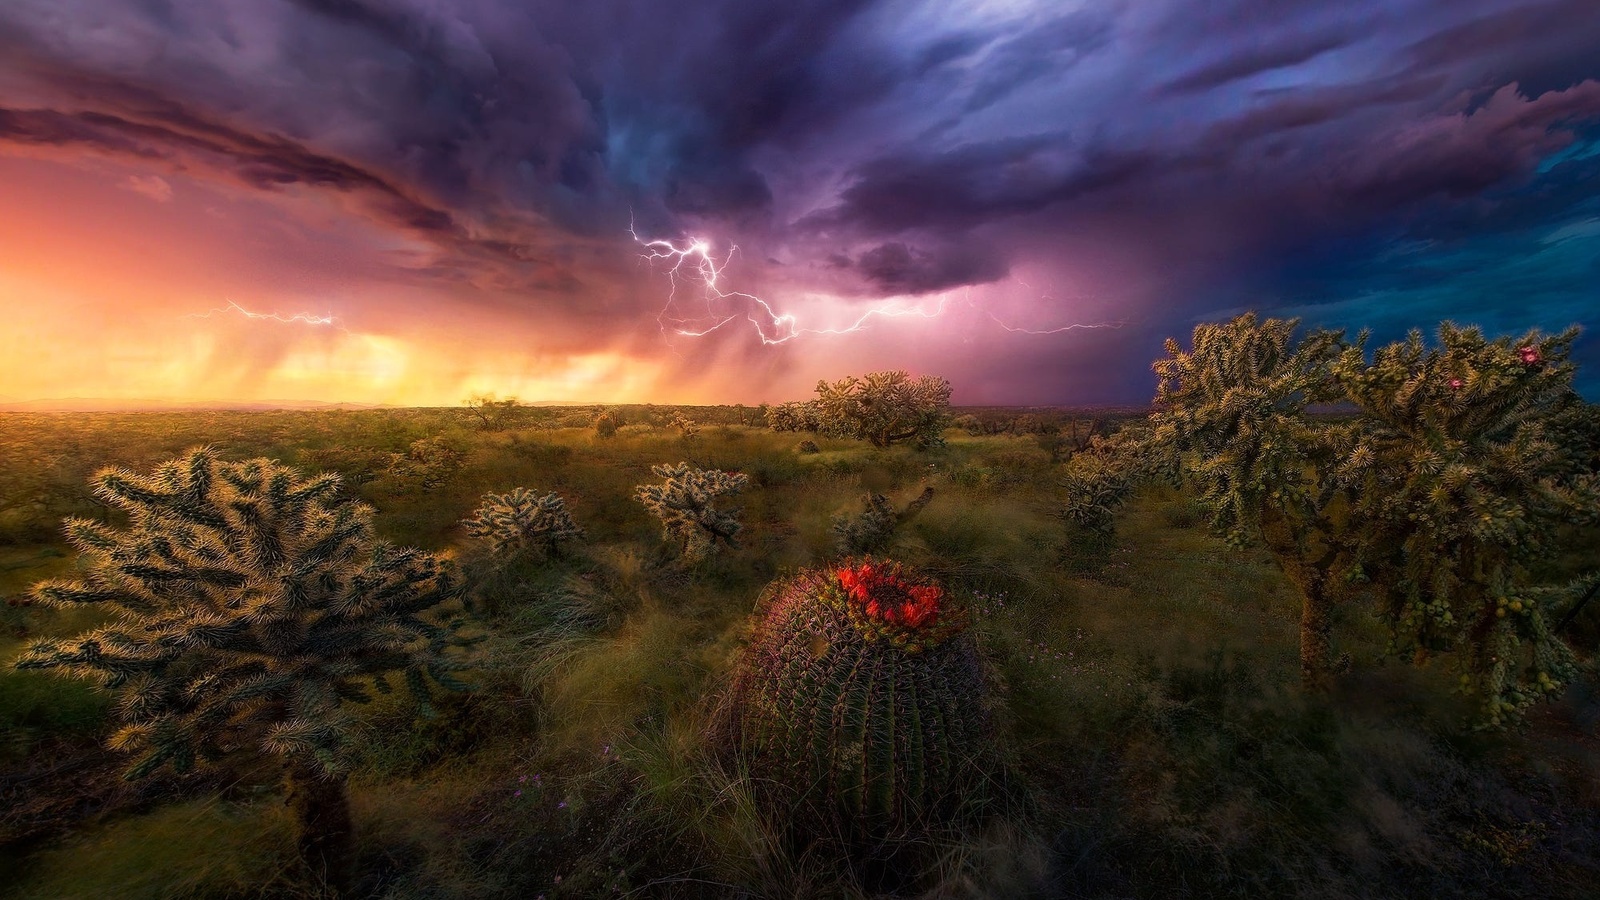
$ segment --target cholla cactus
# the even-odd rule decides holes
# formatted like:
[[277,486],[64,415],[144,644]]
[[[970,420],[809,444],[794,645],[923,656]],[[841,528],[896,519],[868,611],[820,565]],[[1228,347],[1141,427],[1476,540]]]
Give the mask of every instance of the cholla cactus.
[[460,595],[458,577],[446,559],[373,539],[371,506],[334,502],[340,479],[330,474],[309,478],[264,458],[229,464],[202,447],[143,476],[123,469],[104,469],[94,479],[98,496],[128,514],[131,527],[122,531],[80,518],[66,521],[67,538],[80,552],[81,581],[42,581],[32,595],[45,605],[115,610],[115,620],[72,639],[36,641],[16,662],[20,669],[58,669],[118,695],[117,714],[124,725],[110,737],[110,746],[138,754],[127,775],[133,779],[168,765],[181,772],[234,751],[257,751],[282,759],[292,804],[299,814],[301,852],[316,875],[337,885],[342,880],[349,842],[349,815],[343,780],[351,747],[343,702],[370,700],[364,682],[388,693],[388,674],[400,671],[408,688],[426,703],[429,679],[449,689],[465,688],[450,674],[462,665],[447,650],[465,644],[454,624],[433,624],[423,615]]
[[718,550],[720,545],[737,546],[735,538],[743,526],[738,519],[740,509],[718,510],[714,501],[718,496],[739,494],[748,484],[748,476],[741,473],[691,468],[687,461],[674,465],[659,465],[652,468],[654,474],[665,480],[662,484],[637,485],[635,498],[663,522],[665,540],[680,542],[684,561],[691,563],[703,560]]
[[1115,514],[1130,495],[1132,488],[1132,476],[1128,468],[1098,456],[1080,455],[1072,458],[1060,482],[1065,494],[1062,517],[1079,527],[1098,535],[1110,535],[1114,530]]
[[933,496],[933,487],[925,487],[920,495],[908,503],[904,510],[898,512],[883,494],[869,493],[864,499],[865,511],[854,517],[835,517],[832,528],[838,550],[843,555],[858,555],[876,552],[886,547],[899,527],[918,513],[930,502]]
[[[1146,448],[1176,464],[1213,515],[1213,525],[1236,543],[1260,539],[1302,595],[1301,662],[1306,681],[1317,684],[1329,670],[1332,611],[1335,604],[1370,597],[1391,628],[1392,648],[1422,662],[1443,651],[1453,655],[1465,690],[1481,700],[1486,726],[1499,725],[1570,677],[1574,657],[1548,622],[1577,595],[1537,584],[1535,560],[1554,551],[1561,528],[1600,516],[1600,493],[1567,448],[1550,439],[1550,427],[1570,405],[1574,367],[1568,358],[1577,332],[1488,339],[1477,329],[1443,324],[1432,347],[1419,331],[1366,357],[1364,335],[1352,344],[1338,332],[1314,331],[1293,342],[1296,322],[1245,317],[1195,328],[1191,352],[1168,340],[1168,357],[1154,366],[1161,380]],[[1355,412],[1335,419],[1307,415],[1309,403],[1349,403]]]
[[865,440],[879,448],[908,440],[920,448],[942,444],[942,430],[949,423],[951,387],[946,379],[927,375],[912,379],[905,371],[872,372],[862,377],[851,376],[834,383],[820,380],[815,388],[819,396],[815,401],[820,431],[828,434]]
[[463,523],[469,536],[483,540],[495,555],[508,555],[524,548],[557,555],[560,541],[580,539],[585,535],[584,530],[575,523],[560,496],[553,492],[542,496],[527,488],[519,487],[505,494],[486,493],[474,516]]
[[394,455],[389,467],[391,473],[399,477],[416,481],[424,493],[444,483],[465,465],[465,453],[451,441],[441,436],[434,436],[412,442],[406,453]]
[[829,571],[808,571],[770,586],[758,610],[759,624],[734,669],[733,682],[714,726],[713,742],[742,756],[777,813],[806,831],[839,832],[864,843],[925,838],[930,826],[957,820],[984,802],[986,777],[996,761],[987,686],[965,616],[938,585],[895,563],[868,560]]
[[667,428],[678,431],[684,439],[691,440],[697,437],[700,431],[700,426],[693,420],[686,417],[680,413],[673,416]]
[[767,408],[765,419],[771,430],[778,432],[787,432],[806,431],[814,433],[820,429],[819,415],[820,411],[816,401],[791,401]]
[[1360,578],[1383,588],[1380,605],[1391,626],[1395,649],[1424,658],[1436,651],[1454,651],[1468,690],[1479,697],[1488,725],[1501,724],[1575,675],[1577,660],[1549,624],[1570,598],[1529,578],[1533,562],[1556,551],[1558,532],[1572,522],[1596,516],[1595,496],[1577,482],[1559,483],[1574,449],[1550,441],[1546,427],[1569,393],[1575,367],[1568,359],[1576,329],[1554,337],[1535,333],[1489,340],[1476,328],[1458,328],[1447,323],[1440,327],[1438,346],[1426,347],[1419,332],[1377,351],[1370,363],[1353,347],[1332,368],[1363,416],[1361,434],[1337,471],[1353,519],[1362,529],[1345,540]]

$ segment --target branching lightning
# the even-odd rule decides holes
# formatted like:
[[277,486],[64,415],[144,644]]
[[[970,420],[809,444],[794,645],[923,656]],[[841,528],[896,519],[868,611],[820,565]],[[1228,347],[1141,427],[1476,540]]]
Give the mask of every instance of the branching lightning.
[[[1120,328],[1127,324],[1126,320],[1090,324],[1086,323],[1075,323],[1047,329],[1034,329],[1014,326],[1004,321],[991,310],[981,309],[996,325],[1009,332],[1032,335],[1053,335],[1083,329]],[[1039,301],[1059,300],[1049,289],[1037,297]],[[1033,291],[1033,286],[1019,279],[1013,278],[1015,282],[1025,288]],[[1096,298],[1082,297],[1083,300],[1092,300]],[[977,306],[971,303],[969,295],[969,305]]]
[[989,310],[983,310],[987,316],[1003,329],[1009,332],[1032,335],[1053,335],[1075,330],[1086,329],[1120,328],[1127,323],[1123,321],[1100,323],[1076,323],[1049,329],[1031,329],[1013,326],[1006,323]]
[[[781,314],[759,296],[739,291],[724,291],[720,285],[723,272],[739,249],[733,244],[720,260],[713,256],[708,240],[691,237],[681,245],[667,240],[643,240],[630,224],[629,234],[646,250],[644,259],[651,262],[670,260],[672,264],[667,273],[673,287],[656,319],[664,332],[690,337],[704,337],[741,318],[741,312],[721,312],[717,307],[731,301],[744,304],[742,317],[752,325],[763,345],[783,344],[802,335],[837,335],[860,331],[872,318],[936,318],[944,312],[947,300],[942,298],[934,308],[888,304],[868,309],[849,325],[841,328],[802,328],[794,314]],[[679,281],[688,277],[698,282],[706,307],[703,315],[686,317],[677,314]],[[695,323],[706,323],[703,327],[695,327]]]
[[204,313],[187,314],[184,318],[211,318],[216,315],[236,314],[250,320],[260,320],[286,324],[299,324],[317,327],[333,327],[349,333],[342,323],[330,313],[322,315],[306,313],[298,313],[286,316],[278,313],[264,313],[251,311],[228,299],[226,307],[214,308]]
[[[704,337],[742,318],[752,325],[763,346],[785,343],[803,335],[841,335],[860,331],[876,318],[939,318],[949,306],[949,294],[942,295],[936,304],[929,306],[890,302],[868,309],[847,326],[832,328],[801,327],[795,314],[778,312],[765,300],[748,292],[724,290],[721,285],[725,269],[739,250],[733,244],[721,259],[713,255],[709,241],[692,236],[681,243],[665,240],[643,240],[630,222],[629,233],[646,251],[642,258],[649,262],[670,261],[667,273],[672,287],[656,319],[663,333],[691,337]],[[966,303],[981,311],[1007,332],[1035,335],[1052,335],[1080,329],[1121,328],[1124,322],[1071,324],[1049,329],[1030,329],[1012,325],[973,302],[968,291]],[[692,316],[681,315],[678,295],[681,279],[696,282],[705,312]],[[743,305],[743,310],[726,311],[728,304]],[[1039,299],[1051,299],[1048,292]]]

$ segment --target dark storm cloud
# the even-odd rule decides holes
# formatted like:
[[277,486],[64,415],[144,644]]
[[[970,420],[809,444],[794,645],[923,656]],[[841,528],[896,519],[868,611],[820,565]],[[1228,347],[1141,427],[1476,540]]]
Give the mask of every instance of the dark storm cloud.
[[953,247],[937,254],[910,247],[900,241],[881,245],[863,253],[855,263],[864,278],[882,294],[926,294],[957,286],[992,282],[1004,277],[1008,272],[1003,258],[992,249],[969,246]]
[[1402,128],[1394,140],[1369,143],[1345,174],[1344,185],[1354,201],[1388,209],[1399,208],[1419,200],[1440,196],[1460,200],[1475,197],[1494,187],[1531,173],[1541,158],[1569,144],[1572,133],[1560,131],[1561,126],[1600,118],[1600,81],[1589,80],[1562,91],[1552,91],[1530,100],[1519,95],[1516,84],[1504,86],[1474,112],[1439,116]]
[[279,136],[248,133],[165,104],[158,110],[146,110],[146,118],[87,111],[21,110],[0,108],[0,141],[16,145],[81,150],[144,160],[184,172],[198,171],[257,190],[273,191],[297,184],[331,190],[356,200],[358,210],[387,226],[434,243],[451,252],[460,262],[433,267],[433,274],[471,281],[475,273],[461,268],[461,263],[475,262],[481,271],[514,264],[520,271],[515,283],[555,288],[575,285],[573,274],[559,271],[532,248],[515,242],[475,236],[447,210],[427,204],[379,174],[313,151]]
[[[662,298],[646,289],[628,226],[651,238],[696,234],[743,247],[739,289],[817,290],[860,300],[997,284],[1016,271],[1044,271],[1082,291],[1138,283],[1112,294],[1146,327],[1096,335],[1096,359],[1143,380],[1150,348],[1128,350],[1147,333],[1182,333],[1196,315],[1246,305],[1300,304],[1313,280],[1339,288],[1311,307],[1406,296],[1388,253],[1396,245],[1423,247],[1409,269],[1462,286],[1498,252],[1562,260],[1535,284],[1518,265],[1492,267],[1537,295],[1503,303],[1572,311],[1559,292],[1588,290],[1583,267],[1539,242],[1586,212],[1595,184],[1582,160],[1551,170],[1548,163],[1600,124],[1600,21],[1590,0],[1474,0],[1158,2],[973,4],[956,0],[699,0],[668,5],[651,0],[519,3],[508,0],[231,0],[189,5],[88,0],[13,0],[0,7],[0,149],[119,157],[256,191],[318,190],[436,251],[411,269],[425,276],[557,294],[571,316],[632,314],[651,329]],[[1485,317],[1498,315],[1489,291],[1463,290]],[[1060,362],[1052,385],[1088,375]]]
[[[576,180],[573,171],[599,156],[598,132],[576,92],[558,72],[535,61],[502,70],[470,35],[450,31],[445,20],[419,10],[409,20],[351,3],[318,3],[315,15],[245,4],[223,4],[184,19],[182,34],[152,43],[149,30],[174,26],[142,19],[135,9],[95,10],[118,26],[102,41],[82,41],[75,31],[0,15],[0,76],[15,84],[0,122],[0,142],[153,161],[192,176],[270,192],[297,185],[328,191],[351,202],[358,213],[437,247],[436,259],[409,267],[412,273],[498,286],[569,290],[579,282],[563,249],[571,236],[541,222],[560,213],[556,187]],[[271,74],[247,72],[253,54],[270,58]]]
[[1597,42],[1600,38],[1600,18],[1590,0],[1551,0],[1533,3],[1473,5],[1458,21],[1444,23],[1403,49],[1402,58],[1421,71],[1457,71],[1472,79],[1502,84],[1516,80],[1535,92],[1562,88],[1596,75]]
[[1290,136],[1295,130],[1337,121],[1370,109],[1421,100],[1436,95],[1443,85],[1443,79],[1438,76],[1392,78],[1326,88],[1292,89],[1256,92],[1254,96],[1261,104],[1248,112],[1220,121],[1206,130],[1199,138],[1197,145],[1224,155],[1250,141],[1277,136]]
[[1020,35],[996,41],[988,48],[980,75],[974,81],[962,107],[965,114],[980,110],[1042,79],[1063,77],[1086,56],[1108,46],[1112,33],[1114,20],[1100,9],[1063,15],[1038,27],[1028,29]]
[[1348,34],[1313,34],[1235,52],[1181,75],[1167,84],[1166,89],[1173,92],[1202,91],[1265,72],[1297,65],[1352,43]]
[[803,229],[825,231],[845,227],[892,235],[909,229],[962,230],[1038,210],[1097,191],[1124,185],[1153,173],[1162,160],[1152,153],[1134,150],[1075,150],[1065,135],[1044,135],[963,145],[938,154],[886,157],[863,163],[854,172],[854,181],[839,194],[842,202],[799,223]]

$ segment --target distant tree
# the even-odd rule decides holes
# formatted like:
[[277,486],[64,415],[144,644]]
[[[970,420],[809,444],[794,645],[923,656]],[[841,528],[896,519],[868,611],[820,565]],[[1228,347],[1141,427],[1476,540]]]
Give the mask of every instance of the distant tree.
[[1020,435],[1035,435],[1052,433],[1058,429],[1042,416],[1032,413],[1026,413],[1012,419],[1007,429],[1011,434]]
[[517,411],[522,408],[516,397],[497,399],[493,393],[474,395],[465,401],[470,413],[478,420],[480,428],[487,430],[502,430],[514,421]]
[[[1360,597],[1371,597],[1392,631],[1393,649],[1422,662],[1439,652],[1450,652],[1461,670],[1463,687],[1480,697],[1488,724],[1495,724],[1567,681],[1575,665],[1569,648],[1552,634],[1549,617],[1573,601],[1568,593],[1535,583],[1530,563],[1553,550],[1557,531],[1565,522],[1593,520],[1600,510],[1594,479],[1557,480],[1566,454],[1547,437],[1549,420],[1569,391],[1574,368],[1567,358],[1577,331],[1488,340],[1476,329],[1441,325],[1437,346],[1429,347],[1419,331],[1366,357],[1364,334],[1352,345],[1338,331],[1314,330],[1295,342],[1296,322],[1242,316],[1227,323],[1198,325],[1188,352],[1169,339],[1166,358],[1154,365],[1160,380],[1151,431],[1141,447],[1147,469],[1166,468],[1196,486],[1217,530],[1238,544],[1260,539],[1302,596],[1301,667],[1306,682],[1321,685],[1330,670],[1330,625],[1335,605]],[[1356,413],[1342,417],[1312,416],[1308,406],[1347,403]]]
[[596,437],[607,439],[615,437],[620,424],[620,418],[615,411],[606,410],[595,415],[592,421]]
[[111,747],[138,754],[126,777],[134,780],[167,765],[181,773],[240,751],[281,759],[289,801],[296,814],[299,853],[314,877],[340,890],[349,886],[350,812],[344,784],[352,749],[350,720],[342,704],[370,700],[367,685],[389,693],[389,674],[402,672],[405,685],[426,705],[431,681],[450,690],[466,688],[450,674],[463,665],[450,650],[468,643],[458,633],[459,622],[437,623],[427,615],[460,595],[459,580],[448,561],[412,548],[399,548],[373,538],[371,507],[356,503],[333,504],[340,480],[334,474],[309,477],[265,459],[228,464],[203,447],[143,475],[120,469],[104,469],[94,479],[97,493],[129,516],[130,527],[121,531],[80,518],[66,521],[67,539],[80,550],[81,580],[41,582],[32,593],[44,605],[115,610],[109,623],[71,639],[35,641],[15,664],[21,669],[57,669],[116,694],[123,727],[109,738]]
[[1056,430],[1053,435],[1059,440],[1052,447],[1046,447],[1052,454],[1052,459],[1087,451],[1096,438],[1108,436],[1108,427],[1105,419],[1096,417],[1085,421],[1074,418]]
[[886,371],[848,377],[833,383],[818,381],[816,404],[820,429],[823,433],[865,440],[879,448],[902,442],[912,442],[921,448],[942,443],[941,431],[950,421],[950,385],[947,380],[934,376],[922,376],[913,380],[905,371]]
[[685,563],[697,563],[715,553],[721,545],[737,546],[736,537],[742,528],[739,509],[721,510],[716,507],[717,497],[739,494],[748,484],[748,476],[741,473],[692,468],[686,461],[675,465],[656,465],[651,471],[664,482],[637,486],[635,498],[663,523],[665,540],[679,544]]

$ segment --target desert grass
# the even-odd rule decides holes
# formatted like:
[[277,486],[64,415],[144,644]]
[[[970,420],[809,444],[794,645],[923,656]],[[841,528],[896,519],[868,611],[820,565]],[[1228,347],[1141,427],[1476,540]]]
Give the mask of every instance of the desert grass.
[[[924,452],[818,438],[819,453],[799,453],[799,436],[722,423],[689,438],[627,417],[615,438],[539,420],[497,432],[478,431],[456,410],[199,416],[173,419],[159,453],[209,441],[236,458],[265,453],[293,462],[335,442],[399,451],[418,438],[442,434],[463,448],[463,468],[431,490],[382,474],[359,487],[385,537],[455,554],[472,577],[481,634],[469,695],[443,697],[426,713],[398,694],[364,708],[363,756],[351,788],[360,844],[361,896],[401,898],[488,897],[1211,897],[1588,896],[1600,868],[1600,804],[1590,686],[1579,685],[1520,733],[1474,733],[1444,676],[1384,658],[1383,636],[1361,610],[1345,610],[1336,637],[1352,668],[1330,696],[1307,696],[1297,686],[1297,598],[1264,554],[1230,549],[1207,532],[1186,495],[1157,485],[1136,496],[1109,542],[1074,533],[1058,518],[1054,464],[1031,436],[948,434],[948,446]],[[796,843],[736,765],[709,754],[705,736],[714,702],[763,586],[787,573],[833,560],[832,515],[856,512],[869,489],[902,501],[932,485],[934,502],[896,536],[890,554],[935,572],[970,608],[999,696],[1006,801],[975,830],[936,836],[912,869],[883,873],[824,841]],[[271,779],[262,777],[226,792],[94,816],[4,856],[17,896],[283,896],[286,828]],[[685,569],[631,493],[656,463],[680,461],[749,473],[740,547]],[[558,558],[489,559],[458,527],[484,493],[522,486],[561,494],[589,540]],[[7,679],[0,715],[22,754],[47,746],[92,746],[104,711],[72,696],[34,698]],[[158,424],[125,416],[72,431],[106,463],[148,464]],[[24,610],[33,633],[68,633],[76,625]],[[1576,552],[1561,563],[1578,569],[1594,560]]]

